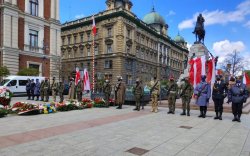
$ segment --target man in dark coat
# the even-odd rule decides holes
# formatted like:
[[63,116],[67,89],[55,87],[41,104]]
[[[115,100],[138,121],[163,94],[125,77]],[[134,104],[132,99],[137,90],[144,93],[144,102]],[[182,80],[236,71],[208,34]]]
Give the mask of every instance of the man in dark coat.
[[43,79],[40,85],[40,92],[41,100],[39,101],[44,101],[44,85],[45,81]]
[[135,97],[136,107],[134,110],[140,111],[141,104],[141,100],[143,95],[143,88],[141,84],[139,79],[137,79],[136,82],[136,84],[133,91]]
[[31,83],[30,79],[27,79],[26,87],[26,91],[28,98],[27,100],[30,100],[31,92]]
[[216,117],[214,117],[215,121],[217,119],[222,120],[223,107],[224,99],[227,95],[227,87],[225,83],[221,80],[221,76],[219,75],[217,75],[216,79],[216,83],[215,81],[213,88],[212,98],[214,102],[215,111],[216,113]]
[[206,77],[207,76],[203,75],[201,77],[201,83],[199,83],[196,87],[194,91],[195,98],[197,99],[196,102],[197,105],[200,106],[200,115],[198,117],[206,118],[204,117],[206,117],[207,107],[209,103],[209,100],[211,96],[211,87],[206,81]]
[[241,77],[238,77],[236,81],[236,84],[232,86],[231,87],[228,92],[228,103],[232,102],[232,110],[234,117],[233,122],[236,121],[241,122],[241,116],[242,112],[243,104],[244,103],[246,102],[249,95],[246,85],[242,83]]
[[40,92],[40,84],[39,79],[36,79],[36,81],[34,93],[37,98],[36,99],[37,102],[39,100]]
[[35,88],[35,83],[33,78],[31,81],[31,92],[32,100],[34,100],[35,96],[35,92],[34,94]]

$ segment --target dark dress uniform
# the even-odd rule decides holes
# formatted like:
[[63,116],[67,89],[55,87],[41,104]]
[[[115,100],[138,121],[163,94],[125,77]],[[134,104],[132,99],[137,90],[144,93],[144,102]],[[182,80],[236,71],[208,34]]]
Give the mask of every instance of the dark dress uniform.
[[240,80],[237,80],[236,84],[231,87],[228,92],[228,103],[232,102],[232,110],[234,117],[235,118],[231,121],[236,121],[241,122],[240,118],[242,113],[243,103],[245,103],[247,99],[249,94],[245,84],[242,84]]
[[225,83],[218,78],[216,82],[215,82],[213,87],[212,98],[214,102],[214,106],[216,114],[216,117],[213,119],[217,119],[222,120],[223,107],[224,99],[227,95],[227,87]]

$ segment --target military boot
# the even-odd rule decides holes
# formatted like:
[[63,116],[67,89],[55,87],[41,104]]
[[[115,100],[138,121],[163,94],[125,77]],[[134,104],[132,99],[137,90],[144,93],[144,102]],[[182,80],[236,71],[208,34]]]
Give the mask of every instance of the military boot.
[[241,118],[240,120],[241,116],[239,113],[237,120],[239,122],[241,122]]
[[186,111],[184,109],[183,112],[179,115],[183,115],[181,116],[186,115]]
[[207,111],[206,106],[203,111],[203,115],[202,118],[206,118],[206,113]]
[[187,116],[190,116],[190,110],[187,110]]
[[136,108],[132,109],[135,111],[139,109],[138,108],[137,105]]
[[200,115],[198,116],[199,118],[203,117],[203,109],[200,105]]
[[222,112],[220,112],[219,119],[220,120],[222,120]]
[[215,120],[219,119],[218,112],[216,112],[216,117],[214,117],[214,121]]
[[238,119],[236,115],[234,115],[234,119],[232,120],[233,122],[238,121]]

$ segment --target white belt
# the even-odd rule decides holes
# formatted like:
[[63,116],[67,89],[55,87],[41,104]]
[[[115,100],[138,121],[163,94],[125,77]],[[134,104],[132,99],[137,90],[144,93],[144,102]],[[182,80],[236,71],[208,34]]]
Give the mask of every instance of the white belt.
[[170,93],[176,93],[176,91],[170,91]]

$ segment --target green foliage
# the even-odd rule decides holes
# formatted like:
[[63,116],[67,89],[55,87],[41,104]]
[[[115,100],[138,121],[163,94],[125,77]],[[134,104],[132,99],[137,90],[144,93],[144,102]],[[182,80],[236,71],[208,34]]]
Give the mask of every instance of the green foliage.
[[6,116],[8,114],[8,110],[1,108],[0,109],[0,118]]
[[37,69],[31,68],[25,68],[21,70],[17,73],[17,75],[22,76],[38,76],[39,75],[39,71]]
[[7,67],[5,66],[1,67],[0,68],[0,77],[5,77],[9,75],[10,75],[10,73]]

